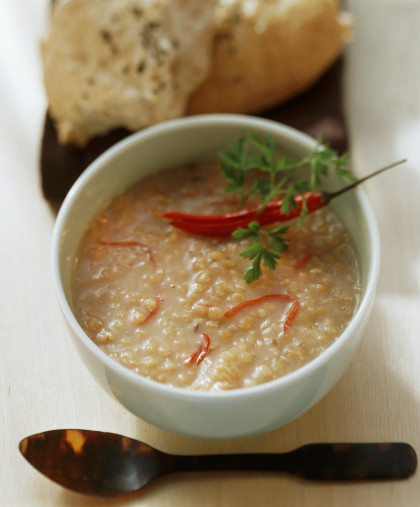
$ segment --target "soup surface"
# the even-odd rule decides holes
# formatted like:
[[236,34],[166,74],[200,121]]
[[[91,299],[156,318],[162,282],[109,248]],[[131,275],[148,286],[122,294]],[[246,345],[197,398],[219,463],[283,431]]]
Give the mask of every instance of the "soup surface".
[[328,207],[306,216],[303,226],[293,222],[288,230],[289,249],[283,253],[275,270],[264,270],[263,276],[251,284],[245,282],[243,272],[250,263],[239,254],[246,247],[232,239],[192,235],[176,229],[161,217],[164,211],[175,210],[191,213],[213,214],[231,210],[233,204],[226,203],[225,184],[216,165],[209,163],[166,171],[142,181],[119,197],[92,222],[83,240],[74,266],[73,295],[76,315],[82,327],[94,342],[113,359],[142,376],[173,386],[216,391],[256,385],[282,376],[306,364],[329,347],[343,331],[357,307],[360,292],[357,258],[351,241],[344,227]]

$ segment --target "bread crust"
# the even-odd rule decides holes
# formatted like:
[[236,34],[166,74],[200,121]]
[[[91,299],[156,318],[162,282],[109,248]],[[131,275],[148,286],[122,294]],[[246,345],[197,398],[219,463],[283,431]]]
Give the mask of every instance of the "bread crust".
[[249,113],[258,112],[283,102],[301,93],[313,85],[342,52],[351,35],[351,19],[340,11],[339,1],[331,0],[269,0],[261,1],[233,0],[218,6],[211,72],[207,78],[190,97],[188,104],[188,113],[193,114],[218,112]]
[[83,146],[91,139],[120,127],[135,131],[152,124],[189,114],[225,112],[242,113],[256,113],[290,99],[312,86],[341,53],[351,34],[351,22],[342,14],[338,0],[55,0],[48,39],[42,43],[44,76],[50,115],[54,121],[60,144]]
[[82,146],[91,138],[119,127],[135,131],[149,125],[180,116],[185,113],[186,102],[190,94],[204,79],[209,71],[214,25],[214,1],[175,0],[68,0],[56,3],[53,8],[49,38],[42,45],[45,83],[49,105],[49,111],[55,123],[60,143]]

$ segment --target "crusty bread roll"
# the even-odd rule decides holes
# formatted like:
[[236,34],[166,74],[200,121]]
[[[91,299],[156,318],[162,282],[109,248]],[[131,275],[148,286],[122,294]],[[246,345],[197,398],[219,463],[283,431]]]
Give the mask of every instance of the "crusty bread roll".
[[326,70],[338,56],[349,39],[351,31],[351,20],[349,15],[341,12],[339,2],[335,0],[220,0],[216,13],[216,29],[211,72],[207,79],[191,96],[188,105],[188,114],[220,112],[246,113],[257,112],[285,101],[309,88]]
[[54,120],[60,143],[82,146],[91,138],[120,126],[135,131],[145,126],[184,115],[187,98],[206,76],[209,70],[214,27],[214,0],[62,0],[54,4],[48,38],[42,45],[44,76],[50,115]]
[[42,45],[44,75],[50,115],[54,121],[60,143],[82,146],[94,137],[120,127],[135,131],[152,124],[187,114],[218,112],[253,113],[280,103],[310,87],[326,70],[339,55],[349,38],[351,24],[341,11],[338,0],[55,0],[49,37]]

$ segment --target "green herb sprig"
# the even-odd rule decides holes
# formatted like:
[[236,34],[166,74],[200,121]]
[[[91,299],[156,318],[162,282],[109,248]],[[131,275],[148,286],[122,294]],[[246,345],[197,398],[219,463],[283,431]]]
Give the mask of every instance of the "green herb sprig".
[[[323,179],[328,177],[330,170],[343,182],[356,180],[349,167],[348,154],[339,155],[334,149],[322,143],[322,139],[318,138],[315,149],[306,156],[297,161],[277,156],[274,142],[271,137],[250,133],[231,146],[230,150],[220,154],[220,170],[223,177],[227,182],[225,189],[227,193],[236,194],[240,210],[244,207],[246,201],[252,196],[256,196],[260,201],[258,213],[262,212],[271,200],[282,198],[281,212],[286,214],[297,207],[296,196],[301,196],[303,200],[302,210],[299,219],[299,225],[302,224],[307,212],[306,202],[303,193],[320,191]],[[240,255],[253,261],[243,276],[249,284],[262,276],[262,264],[273,271],[282,252],[287,250],[289,240],[286,236],[288,225],[270,229],[263,228],[257,221],[252,221],[244,228],[240,227],[231,234],[239,242],[247,239],[251,244]],[[298,169],[306,166],[309,170],[309,178],[296,179]]]

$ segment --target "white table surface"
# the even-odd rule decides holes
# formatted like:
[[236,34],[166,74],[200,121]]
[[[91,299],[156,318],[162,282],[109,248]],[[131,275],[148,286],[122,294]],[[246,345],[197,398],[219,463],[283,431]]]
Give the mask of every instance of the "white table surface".
[[150,426],[128,413],[98,387],[80,361],[68,337],[54,294],[50,262],[50,244],[55,215],[42,196],[38,160],[46,102],[43,86],[38,43],[47,26],[48,0],[0,0],[0,296],[0,506],[140,505],[145,506],[321,506],[420,506],[420,472],[407,481],[361,484],[312,484],[278,475],[236,473],[169,477],[124,501],[101,501],[68,492],[47,480],[26,463],[18,451],[19,440],[30,434],[58,427],[75,427],[117,432],[138,438],[168,452],[258,452],[280,451],[312,441],[375,441],[400,440],[409,442],[420,453],[420,59],[420,0],[347,0],[356,22],[355,40],[347,50],[346,105],[354,170],[360,175],[400,158],[408,158],[408,163],[365,184],[365,188],[377,215],[382,247],[382,263],[375,305],[360,349],[350,367],[336,386],[319,404],[298,419],[270,433],[238,440],[204,441],[175,436]]

